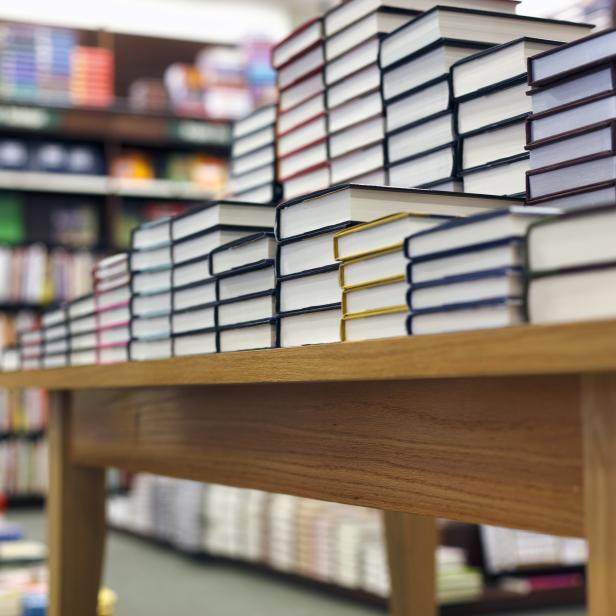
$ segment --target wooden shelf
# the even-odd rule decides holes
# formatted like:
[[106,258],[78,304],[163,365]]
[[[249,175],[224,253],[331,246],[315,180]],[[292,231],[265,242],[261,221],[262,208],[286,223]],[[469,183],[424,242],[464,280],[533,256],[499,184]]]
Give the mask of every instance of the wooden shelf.
[[466,377],[597,373],[616,371],[616,320],[550,326],[522,326],[496,330],[323,345],[299,348],[227,353],[154,361],[15,372],[0,374],[0,388],[43,387],[52,390],[70,389],[74,390],[153,386],[328,382],[385,381]]

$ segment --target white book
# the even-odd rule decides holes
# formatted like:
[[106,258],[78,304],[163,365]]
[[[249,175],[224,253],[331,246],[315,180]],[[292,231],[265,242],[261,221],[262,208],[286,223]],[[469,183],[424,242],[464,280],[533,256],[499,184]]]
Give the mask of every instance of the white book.
[[387,181],[387,174],[385,168],[381,169],[378,169],[368,173],[352,178],[348,183],[360,185],[375,186],[386,186],[388,182]]
[[541,205],[543,205],[563,210],[595,207],[599,206],[610,205],[616,202],[616,183],[612,182],[604,185],[585,187],[579,190],[571,191],[562,195],[558,195],[540,200]]
[[313,311],[292,315],[281,315],[280,320],[280,346],[284,348],[316,344],[340,342],[341,338],[340,326],[341,312],[339,308]]
[[309,74],[323,66],[325,58],[323,45],[317,45],[317,46],[298,57],[279,69],[277,73],[278,86],[281,90],[294,84],[301,78]]
[[141,294],[148,293],[153,293],[167,290],[171,288],[172,268],[148,272],[136,272],[132,278],[132,289],[133,293]]
[[70,341],[70,349],[74,350],[94,349],[97,345],[97,337],[96,333],[92,332],[74,336],[71,336]]
[[269,162],[268,164],[240,175],[230,177],[228,183],[229,191],[233,194],[245,192],[268,183],[273,183],[275,180],[275,165]]
[[195,355],[217,353],[217,334],[214,332],[208,332],[206,333],[193,334],[178,336],[174,337],[173,348],[174,356],[190,356]]
[[284,182],[287,179],[303,171],[307,171],[322,163],[326,163],[328,159],[327,144],[326,139],[313,145],[302,149],[293,154],[291,154],[279,159],[278,166],[280,179]]
[[94,277],[97,281],[103,279],[112,278],[128,273],[128,261],[129,257],[128,253],[119,253],[101,260],[96,264],[93,271]]
[[97,350],[80,350],[78,351],[71,351],[69,358],[69,362],[71,366],[78,366],[93,365],[97,363]]
[[243,297],[249,295],[266,292],[275,289],[276,283],[275,268],[272,266],[268,266],[252,271],[244,272],[220,278],[218,282],[218,300],[220,301]]
[[283,279],[279,283],[279,309],[281,313],[294,311],[340,303],[342,293],[339,283],[338,268],[327,271],[305,275],[294,278]]
[[254,233],[257,229],[253,227],[242,231],[240,227],[235,228],[231,227],[227,227],[204,232],[191,239],[185,239],[174,244],[173,247],[173,260],[174,264],[180,264],[197,258],[206,256],[216,248],[222,245]]
[[231,163],[231,172],[233,176],[238,176],[275,162],[275,149],[273,144],[272,144],[253,152],[232,160]]
[[506,85],[472,99],[461,102],[458,106],[458,131],[461,135],[517,117],[530,113],[532,103],[530,97],[526,96],[527,85],[524,81],[513,85]]
[[436,113],[444,111],[450,108],[450,84],[448,79],[442,79],[431,85],[412,92],[400,99],[386,103],[386,112],[387,132],[392,131],[422,119]]
[[130,311],[128,305],[124,305],[119,307],[104,310],[98,313],[97,314],[97,318],[98,328],[102,328],[125,324],[130,321]]
[[464,170],[485,165],[491,162],[516,156],[525,152],[526,140],[526,130],[525,119],[496,126],[483,131],[462,137],[462,166]]
[[326,59],[330,61],[376,35],[388,33],[415,18],[419,12],[397,8],[393,9],[389,7],[379,7],[342,30],[326,39]]
[[313,75],[307,77],[303,79],[296,84],[279,93],[279,108],[281,113],[292,109],[311,98],[324,91],[324,80],[322,72],[318,72]]
[[277,143],[278,155],[279,158],[289,154],[323,139],[327,136],[327,121],[325,116],[321,116],[295,129],[284,135],[279,136]]
[[423,184],[434,182],[448,178],[453,175],[455,167],[455,146],[447,146],[437,150],[414,156],[415,157],[389,166],[389,181],[392,186],[401,187],[416,187]]
[[209,257],[205,257],[194,262],[175,266],[172,271],[172,287],[175,288],[183,287],[194,283],[206,281],[211,278],[209,270]]
[[86,333],[95,330],[97,322],[96,315],[93,314],[88,316],[82,317],[69,321],[69,331],[70,335],[77,335],[82,333]]
[[524,322],[522,308],[520,302],[512,301],[489,305],[479,305],[462,309],[437,311],[433,312],[414,314],[410,320],[411,335],[424,335],[500,328],[518,325]]
[[343,319],[344,335],[344,339],[349,342],[354,341],[389,338],[403,336],[407,335],[406,324],[408,313],[405,309],[404,311],[373,315],[367,315],[359,317],[347,318]]
[[253,151],[258,150],[266,146],[275,142],[275,129],[273,124],[253,133],[237,139],[232,142],[232,158],[236,158]]
[[261,320],[270,319],[276,316],[275,296],[271,294],[258,297],[229,302],[221,303],[217,306],[217,323],[219,327],[223,327]]
[[43,337],[45,341],[48,341],[68,336],[68,327],[65,323],[61,323],[61,324],[46,328],[43,329]]
[[20,369],[21,364],[20,353],[17,348],[6,348],[2,350],[1,368],[3,372],[10,372],[15,371]]
[[276,117],[276,105],[269,105],[258,109],[246,117],[235,122],[232,128],[232,136],[234,140],[270,126],[274,124]]
[[543,19],[519,15],[496,13],[451,7],[436,6],[418,18],[387,36],[383,42],[381,54],[381,67],[387,67],[409,54],[420,50],[442,38],[446,38],[495,44],[502,44],[523,36],[568,42],[590,33],[593,26],[569,22]]
[[529,226],[545,217],[555,215],[559,211],[549,208],[516,206],[453,221],[413,236],[406,240],[406,249],[408,256],[412,259],[490,242],[524,236]]
[[322,92],[293,108],[280,114],[277,123],[277,132],[279,135],[284,134],[295,128],[300,126],[315,118],[324,114],[326,110],[325,101],[325,96]]
[[478,44],[474,45],[461,44],[450,41],[444,41],[424,53],[413,56],[407,61],[384,72],[383,77],[383,96],[386,101],[418,88],[424,84],[445,76],[449,76],[450,67],[459,61],[472,55],[485,48],[485,45]]
[[333,85],[329,86],[327,90],[327,104],[328,108],[332,108],[342,104],[359,96],[373,91],[380,88],[381,82],[381,72],[377,62],[364,68]]
[[169,337],[155,340],[133,340],[130,344],[130,359],[136,361],[142,361],[164,359],[172,357],[172,341]]
[[351,185],[342,187],[333,187],[329,190],[280,205],[277,235],[279,240],[287,239],[326,227],[352,222],[366,222],[389,215],[405,212],[420,214],[459,216],[467,216],[495,209],[505,208],[520,203],[519,199],[510,199],[467,194],[445,193],[432,191]]
[[275,347],[277,341],[276,324],[272,323],[264,323],[247,327],[224,329],[219,332],[219,338],[220,352],[228,352],[269,348]]
[[541,54],[531,60],[529,65],[530,73],[529,77],[531,84],[550,80],[574,70],[578,71],[585,66],[604,60],[611,59],[616,55],[616,32],[608,30]]
[[171,312],[171,292],[164,292],[156,294],[133,296],[132,300],[131,311],[134,316],[144,316],[168,314]]
[[604,267],[606,268],[584,270],[530,279],[528,294],[528,311],[530,322],[534,324],[548,324],[608,319],[616,318],[616,267]]
[[563,216],[540,225],[533,226],[528,235],[528,268],[531,273],[539,273],[578,267],[587,267],[616,261],[616,244],[613,240],[613,234],[616,227],[616,211],[612,206],[586,211],[579,211],[574,215]]
[[339,184],[355,177],[369,172],[375,169],[381,168],[385,163],[385,156],[383,143],[381,142],[363,149],[353,151],[340,157],[330,160],[331,178],[332,184]]
[[171,241],[170,226],[170,218],[165,218],[145,223],[134,229],[131,238],[131,246],[132,250],[145,250],[158,247],[162,245],[166,245]]
[[[434,0],[354,0],[340,4],[325,15],[325,30],[327,38],[366,15],[382,6],[400,8],[417,11],[426,11],[434,6]],[[475,8],[510,13],[515,13],[517,2],[509,0],[441,0],[441,5],[452,5],[467,8]]]
[[269,183],[259,187],[255,188],[245,192],[234,195],[234,200],[241,202],[245,202],[261,204],[274,204],[278,199],[278,191],[276,185],[273,183]]
[[436,308],[456,304],[475,303],[503,297],[520,298],[524,295],[524,282],[522,270],[501,270],[487,273],[480,276],[454,281],[448,281],[444,283],[440,281],[424,286],[410,286],[410,301],[411,311]]
[[316,19],[302,25],[272,49],[272,66],[277,69],[285,64],[303,52],[317,44],[323,37],[323,24],[321,19]]
[[216,292],[216,281],[212,279],[201,284],[192,285],[187,288],[177,289],[173,294],[173,310],[182,310],[214,303],[217,299]]
[[384,119],[381,114],[376,117],[363,121],[356,125],[352,126],[330,135],[329,140],[329,153],[332,158],[344,155],[358,148],[364,147],[385,139],[385,134]]
[[454,96],[458,98],[472,94],[498,83],[527,74],[527,61],[529,57],[557,47],[560,43],[541,39],[534,39],[525,37],[489,49],[469,57],[459,62],[452,67],[452,76]]
[[131,319],[131,336],[134,338],[158,338],[170,335],[171,331],[171,321],[169,316],[158,316],[154,317],[135,317]]
[[378,37],[374,37],[329,62],[325,66],[325,81],[328,86],[334,84],[365,67],[377,63],[379,57],[380,41]]
[[47,369],[50,368],[59,368],[68,366],[68,356],[64,353],[59,354],[51,355],[43,357],[43,368]]
[[103,364],[121,363],[128,361],[129,357],[128,350],[128,345],[124,346],[119,346],[100,349],[98,352],[98,363]]
[[171,246],[163,246],[156,249],[130,252],[130,266],[132,272],[144,271],[170,267],[172,263],[171,258]]
[[68,306],[68,316],[71,320],[80,318],[92,314],[95,310],[95,302],[93,293],[79,298],[70,302]]
[[279,276],[286,276],[333,265],[337,262],[334,255],[334,242],[333,238],[338,230],[333,230],[281,244],[279,248],[279,256],[277,264]]
[[529,160],[526,156],[525,158],[485,166],[465,173],[463,177],[465,190],[479,194],[502,195],[521,195],[525,193],[526,189],[526,173],[530,168]]
[[585,161],[571,164],[566,163],[552,169],[535,171],[528,174],[528,199],[535,199],[588,185],[593,185],[616,179],[616,156],[611,153],[599,155]]
[[211,253],[210,258],[210,267],[213,275],[217,275],[254,265],[269,260],[273,260],[276,255],[276,243],[272,234],[260,233],[242,239],[229,245],[220,247]]
[[329,111],[329,131],[333,133],[383,113],[383,104],[380,92],[373,92],[348,102],[336,108]]
[[343,262],[340,267],[340,277],[341,285],[346,288],[350,288],[362,285],[370,284],[382,279],[390,279],[403,277],[406,273],[407,261],[404,255],[402,248],[396,248],[366,256],[361,257]]
[[613,91],[616,87],[614,70],[611,65],[592,70],[585,74],[569,78],[564,81],[530,90],[532,101],[532,108],[534,113],[541,113],[565,105],[577,102],[582,99]]
[[45,311],[42,318],[42,324],[44,328],[50,327],[65,322],[67,318],[67,313],[64,307],[56,309],[50,310]]
[[194,209],[174,218],[172,224],[172,236],[174,241],[182,239],[221,225],[233,225],[272,228],[274,220],[275,212],[274,208],[264,206],[260,204],[252,204],[238,203],[231,200],[214,202],[198,209]]
[[418,188],[440,191],[453,192],[464,192],[464,189],[462,180],[456,177],[452,177],[441,180],[418,186]]
[[216,325],[215,313],[217,309],[213,306],[200,308],[179,312],[174,312],[171,321],[171,333],[178,334],[214,328]]
[[285,201],[305,194],[327,188],[331,185],[330,176],[330,171],[329,166],[323,166],[322,168],[302,174],[288,180],[283,183],[283,192]]
[[119,326],[111,327],[101,330],[97,333],[98,339],[98,346],[103,348],[112,345],[126,345],[130,340],[130,327],[125,325],[123,326]]
[[408,283],[404,280],[402,281],[396,281],[378,282],[371,285],[352,289],[348,289],[343,292],[343,317],[360,313],[379,311],[392,308],[406,307],[406,296],[408,289]]
[[386,140],[388,160],[392,164],[437,147],[453,143],[456,138],[454,123],[454,113],[446,112],[434,117],[426,119],[388,135]]
[[62,338],[44,343],[44,354],[53,354],[64,353],[69,350],[69,342],[67,338]]

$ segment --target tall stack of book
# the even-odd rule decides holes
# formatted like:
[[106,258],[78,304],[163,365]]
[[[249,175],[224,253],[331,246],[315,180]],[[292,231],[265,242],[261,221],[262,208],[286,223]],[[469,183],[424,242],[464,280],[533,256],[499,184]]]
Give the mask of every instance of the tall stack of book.
[[69,347],[68,315],[66,309],[63,307],[45,311],[42,318],[43,342],[43,362],[42,367],[47,368],[63,367],[68,365]]
[[530,111],[531,101],[526,95],[527,73],[527,59],[531,56],[553,48],[560,43],[541,39],[521,38],[465,58],[452,66],[453,93],[457,107],[461,152],[461,174],[464,179],[464,190],[477,193],[512,195],[525,194],[525,172],[529,169],[528,153],[525,149],[526,139],[525,123]]
[[[380,65],[384,71],[383,90],[387,105],[386,113],[388,134],[387,145],[389,164],[389,184],[397,186],[460,189],[455,179],[459,165],[457,143],[456,115],[452,112],[450,80],[445,79],[452,64],[480,49],[494,45],[508,42],[521,36],[548,37],[552,40],[570,41],[589,32],[591,26],[515,15],[510,12],[492,12],[457,7],[437,6],[386,36],[381,46]],[[468,133],[468,126],[460,122],[460,130]],[[410,87],[415,88],[410,94],[403,95]]]
[[408,333],[412,335],[505,327],[524,322],[523,297],[524,283],[523,268],[525,256],[525,236],[528,228],[533,222],[559,212],[550,208],[530,208],[515,206],[516,199],[498,198],[504,208],[460,220],[452,221],[438,227],[410,236],[405,243],[405,254],[410,261],[406,275],[409,283],[408,300],[410,315],[408,321]]
[[527,148],[530,152],[530,170],[527,176],[528,204],[542,204],[562,208],[603,205],[613,203],[616,197],[616,173],[614,164],[616,147],[614,124],[616,120],[616,86],[614,74],[614,57],[616,53],[616,30],[608,30],[536,56],[529,60],[529,79],[533,113],[527,123]]
[[121,253],[102,260],[93,268],[93,288],[96,316],[96,337],[97,363],[104,364],[127,361],[128,355],[130,311],[129,307],[130,293],[129,261],[127,253]]
[[332,185],[347,182],[380,185],[386,185],[386,161],[384,149],[385,130],[384,121],[384,107],[381,92],[381,72],[378,61],[381,40],[384,35],[417,17],[421,11],[399,6],[417,4],[413,2],[392,3],[385,0],[368,4],[359,0],[352,0],[335,7],[324,16],[324,24],[327,37],[325,43],[325,54],[327,63],[325,68],[326,96],[329,135],[328,140]]
[[276,139],[278,172],[282,187],[283,199],[288,200],[303,194],[328,187],[331,183],[327,145],[327,120],[324,91],[324,74],[325,54],[322,18],[318,18],[305,23],[274,47],[272,54],[272,65],[276,71],[279,94],[279,114],[276,130]]
[[228,186],[228,191],[236,200],[257,203],[276,203],[281,195],[277,181],[275,141],[275,128],[277,112],[277,105],[269,105],[256,110],[248,116],[234,123],[232,130],[232,140],[231,171]]
[[97,364],[97,341],[95,300],[94,295],[90,293],[69,302],[67,308],[69,343],[69,362],[71,366],[75,366]]

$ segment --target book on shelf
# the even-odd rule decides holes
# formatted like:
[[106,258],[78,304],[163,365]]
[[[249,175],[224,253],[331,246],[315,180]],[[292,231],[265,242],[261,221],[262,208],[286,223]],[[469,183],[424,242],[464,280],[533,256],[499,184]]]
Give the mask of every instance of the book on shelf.
[[335,132],[330,132],[328,140],[329,154],[330,158],[336,158],[349,153],[357,149],[362,149],[367,147],[384,141],[385,137],[384,115],[381,113],[373,117],[362,121],[357,124],[347,127]]
[[325,63],[324,46],[320,39],[314,44],[305,50],[298,56],[296,56],[283,65],[277,67],[276,72],[278,86],[280,90],[284,89],[297,84],[302,78],[313,73],[323,69]]
[[329,132],[334,133],[358,124],[363,121],[370,119],[377,115],[382,115],[383,111],[383,103],[380,91],[376,90],[359,96],[344,103],[329,108],[328,113],[328,123],[327,128]]
[[406,299],[408,287],[406,280],[391,280],[385,279],[349,289],[344,289],[342,293],[342,314],[343,318],[353,315],[365,314],[386,311],[400,311],[406,307]]
[[340,284],[343,289],[348,289],[373,283],[382,280],[397,280],[404,279],[407,267],[407,261],[404,255],[401,244],[386,248],[362,256],[345,260],[340,265]]
[[282,184],[295,177],[313,169],[318,168],[328,162],[328,154],[327,139],[324,137],[316,142],[303,147],[279,158],[278,165],[280,180]]
[[171,332],[174,336],[178,334],[183,334],[193,332],[204,332],[216,328],[216,309],[214,305],[206,306],[174,311],[171,317]]
[[408,315],[408,310],[406,306],[366,313],[347,315],[341,320],[341,341],[356,341],[403,336],[407,334],[406,324]]
[[277,291],[278,309],[280,313],[295,312],[295,311],[340,304],[341,300],[341,292],[338,273],[339,263],[332,266],[327,266],[318,270],[312,270],[279,278],[277,284]]
[[171,243],[171,217],[167,217],[144,223],[134,229],[131,234],[131,248],[133,251],[140,250],[146,250],[168,245]]
[[380,141],[369,146],[353,150],[341,156],[329,160],[332,185],[338,185],[351,181],[355,178],[379,169],[383,169],[386,161],[385,155],[384,142]]
[[388,164],[389,182],[391,186],[402,188],[413,188],[430,183],[441,182],[457,175],[458,165],[457,145],[456,142],[437,147]]
[[217,279],[217,298],[218,302],[227,300],[251,297],[257,294],[268,292],[276,288],[276,281],[275,268],[273,264],[269,263],[257,266],[251,269],[245,269],[238,273],[232,273],[222,276]]
[[215,353],[218,351],[217,334],[216,330],[212,329],[204,332],[191,332],[187,334],[178,334],[173,337],[173,355],[177,357]]
[[233,196],[234,200],[241,202],[268,204],[273,204],[279,202],[281,190],[278,183],[268,183],[261,186],[250,189],[244,192],[239,193]]
[[133,294],[131,298],[130,308],[132,316],[153,316],[169,314],[171,311],[171,298],[172,294],[169,290],[161,293],[149,294],[143,295]]
[[171,334],[171,316],[169,314],[162,316],[147,316],[143,317],[131,315],[130,329],[131,335],[131,340],[143,341],[156,340],[167,337]]
[[254,133],[264,128],[272,126],[275,122],[276,118],[276,105],[268,105],[258,109],[246,117],[235,121],[232,126],[232,139],[238,139]]
[[[172,306],[174,311],[178,311],[201,306],[206,306],[217,302],[217,283],[215,279],[211,279],[203,282],[197,281],[174,289],[172,295]],[[205,263],[201,263],[200,267],[205,268]]]
[[312,98],[324,92],[325,86],[322,70],[314,73],[305,77],[293,85],[285,89],[279,93],[279,109],[281,113],[296,108],[301,104]]
[[505,159],[493,161],[461,172],[465,190],[472,192],[484,194],[512,196],[526,196],[526,186],[525,178],[530,166],[528,153],[524,152]]
[[283,184],[283,197],[286,201],[297,198],[310,192],[316,190],[320,190],[328,188],[331,184],[330,168],[329,163],[323,163],[315,168],[306,171],[286,180]]
[[270,321],[276,317],[276,295],[275,288],[264,292],[254,294],[250,296],[236,299],[218,302],[216,309],[216,324],[219,328],[226,327],[231,327],[251,322],[262,321]]
[[273,348],[278,346],[278,324],[277,319],[268,319],[219,328],[218,336],[220,352],[225,352],[249,350]]
[[326,138],[327,134],[327,118],[325,112],[320,115],[315,117],[285,133],[279,134],[277,138],[277,154],[279,158],[292,154],[317,143]]
[[242,176],[247,173],[266,166],[274,164],[275,158],[275,148],[273,144],[270,144],[236,158],[231,161],[231,176],[234,177]]
[[275,141],[275,136],[274,121],[271,124],[254,132],[239,138],[232,141],[231,152],[232,160],[237,158],[250,153],[254,151],[259,150]]
[[209,254],[209,273],[214,276],[266,264],[273,264],[276,254],[276,242],[272,231],[265,231],[235,241],[217,248]]
[[325,99],[325,94],[320,92],[295,106],[279,113],[276,124],[276,134],[279,135],[285,134],[321,116],[326,112]]
[[378,63],[381,35],[375,35],[368,39],[362,41],[341,55],[332,60],[328,61],[324,68],[325,82],[329,89],[335,84],[339,84],[342,80],[347,79],[367,67],[377,65]]
[[279,313],[279,343],[282,348],[294,347],[307,345],[340,342],[341,338],[340,329],[341,308],[339,303],[338,305],[307,309],[286,313]]
[[320,17],[305,22],[272,48],[272,65],[276,70],[285,65],[292,60],[300,56],[323,39],[323,23]]
[[154,338],[139,340],[131,340],[129,347],[129,351],[128,356],[131,361],[145,361],[171,358],[173,354],[172,347],[172,339],[169,337]]

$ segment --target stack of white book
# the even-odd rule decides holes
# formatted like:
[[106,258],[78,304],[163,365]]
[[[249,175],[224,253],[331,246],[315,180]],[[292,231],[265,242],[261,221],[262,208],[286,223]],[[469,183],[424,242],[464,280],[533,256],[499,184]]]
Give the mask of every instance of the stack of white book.
[[23,329],[17,331],[19,355],[19,367],[24,370],[40,369],[43,364],[43,332],[38,322],[33,322]]
[[49,368],[63,367],[69,365],[69,335],[66,309],[64,306],[57,308],[45,311],[42,318],[43,338],[43,356],[42,367]]
[[96,322],[95,299],[93,294],[88,294],[71,301],[67,305],[69,344],[70,355],[69,362],[71,366],[90,365],[97,363],[97,341]]

